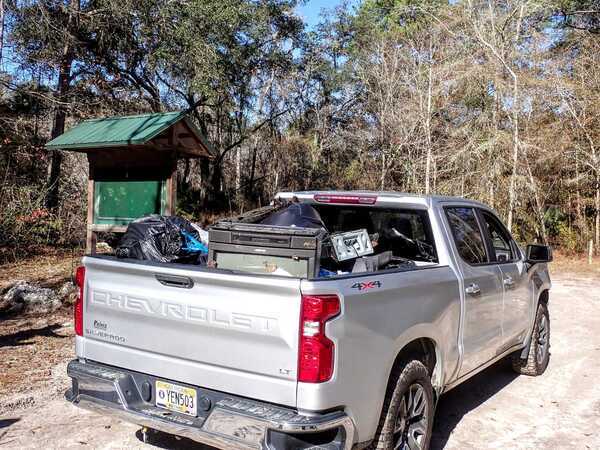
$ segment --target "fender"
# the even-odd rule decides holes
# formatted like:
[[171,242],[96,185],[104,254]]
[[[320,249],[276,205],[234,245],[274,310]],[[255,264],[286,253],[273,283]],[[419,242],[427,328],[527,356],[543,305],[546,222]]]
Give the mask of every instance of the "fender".
[[[533,334],[533,329],[535,325],[535,319],[537,312],[537,308],[544,292],[549,292],[551,287],[551,282],[547,273],[547,270],[541,272],[537,270],[532,274],[531,281],[535,290],[535,297],[536,299],[533,311],[533,315],[532,324],[529,332],[524,342],[524,346],[519,357],[522,359],[528,359],[531,341]],[[549,300],[549,294],[548,295],[548,302]]]
[[[417,324],[407,330],[396,340],[395,347],[395,352],[392,359],[389,363],[387,369],[388,381],[390,376],[395,362],[398,357],[407,346],[413,342],[420,339],[428,339],[434,343],[436,361],[436,365],[431,377],[432,384],[438,394],[442,391],[447,377],[447,365],[451,358],[446,355],[447,351],[444,351],[440,343],[443,342],[437,331],[435,324]],[[458,360],[458,354],[455,359]]]

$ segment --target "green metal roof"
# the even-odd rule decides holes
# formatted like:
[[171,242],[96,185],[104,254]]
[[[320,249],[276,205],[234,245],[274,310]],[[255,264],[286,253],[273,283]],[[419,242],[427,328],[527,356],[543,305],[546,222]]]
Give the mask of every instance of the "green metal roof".
[[198,138],[210,153],[210,147],[195,125],[186,118],[186,113],[182,111],[159,113],[137,115],[86,120],[46,144],[47,149],[87,149],[103,147],[116,147],[146,143],[177,122],[184,119]]

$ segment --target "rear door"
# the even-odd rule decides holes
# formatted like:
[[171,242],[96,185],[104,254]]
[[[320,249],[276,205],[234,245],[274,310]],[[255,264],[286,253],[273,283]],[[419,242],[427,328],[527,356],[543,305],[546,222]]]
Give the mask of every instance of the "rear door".
[[295,406],[300,296],[300,279],[271,276],[238,275],[221,271],[201,271],[178,266],[151,265],[88,256],[84,261],[86,269],[86,288],[84,310],[84,341],[80,356],[104,363],[195,385]]
[[530,309],[531,305],[526,267],[521,254],[520,250],[508,231],[497,217],[487,210],[480,210],[481,216],[487,236],[490,253],[502,273],[502,277],[504,293],[502,326],[504,346],[507,348],[523,341],[530,324]]
[[465,375],[496,356],[502,344],[502,320],[503,292],[501,272],[496,264],[491,262],[485,242],[482,228],[478,217],[474,208],[463,206],[444,207],[446,217],[452,234],[455,251],[457,255],[457,264],[462,276],[464,297],[463,332],[462,338],[463,348],[463,357],[459,376]]

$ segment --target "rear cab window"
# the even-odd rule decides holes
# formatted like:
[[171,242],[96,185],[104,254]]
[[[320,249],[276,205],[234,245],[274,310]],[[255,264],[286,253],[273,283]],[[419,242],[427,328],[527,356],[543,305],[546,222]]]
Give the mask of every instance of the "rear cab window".
[[[320,215],[330,234],[331,233],[345,232],[359,229],[367,229],[373,245],[373,257],[390,254],[393,260],[378,267],[374,267],[372,271],[401,268],[428,266],[439,262],[427,211],[414,209],[373,208],[333,205],[313,205]],[[342,270],[352,273],[356,273],[360,270],[355,265],[359,260],[347,262]],[[321,261],[323,267],[332,267],[336,265],[332,262],[325,259]]]
[[406,205],[378,207],[349,204],[321,204],[292,202],[266,218],[243,223],[234,221],[215,224],[209,230],[209,258],[216,268],[262,275],[289,276],[297,278],[319,279],[338,276],[359,275],[384,271],[405,271],[434,266],[439,263],[428,210]]

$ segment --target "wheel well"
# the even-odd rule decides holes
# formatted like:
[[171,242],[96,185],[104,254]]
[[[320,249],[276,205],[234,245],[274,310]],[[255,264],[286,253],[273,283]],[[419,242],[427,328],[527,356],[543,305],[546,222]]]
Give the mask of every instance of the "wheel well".
[[393,367],[392,373],[403,370],[401,366],[411,360],[419,360],[427,369],[437,396],[441,391],[441,374],[440,359],[438,356],[438,349],[435,341],[429,338],[419,338],[412,341],[402,348],[396,357]]
[[[543,304],[547,307],[549,300],[549,290],[545,289],[539,294],[538,298],[538,302],[535,306],[534,317],[534,326],[535,324],[535,318],[537,314],[537,309],[539,304]],[[529,357],[530,345],[532,336],[531,332],[525,341],[523,349],[520,352],[520,358],[525,360]]]

